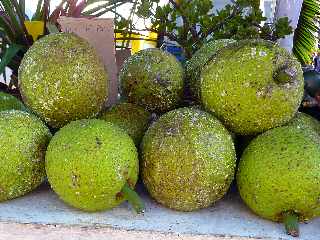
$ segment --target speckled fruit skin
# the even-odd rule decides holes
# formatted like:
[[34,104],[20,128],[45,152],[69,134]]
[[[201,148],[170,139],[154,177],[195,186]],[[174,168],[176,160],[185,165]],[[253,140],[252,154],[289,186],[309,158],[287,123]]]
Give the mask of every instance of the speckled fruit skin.
[[100,114],[100,119],[110,122],[115,124],[127,132],[130,137],[132,138],[136,146],[140,145],[142,138],[148,127],[151,119],[151,114],[145,110],[141,107],[134,104],[124,102],[114,106]]
[[165,112],[173,109],[178,106],[182,98],[183,92],[183,68],[173,55],[158,49],[147,49],[139,52],[128,58],[120,72],[119,76],[121,87],[122,95],[126,98],[128,102],[134,103],[143,107],[150,112]]
[[285,124],[293,117],[297,110],[303,97],[304,87],[303,75],[300,63],[290,54],[285,50],[270,42],[259,40],[245,40],[230,45],[219,52],[201,74],[201,94],[202,102],[206,109],[213,112],[225,124],[227,128],[240,135],[254,135],[275,127]]
[[262,217],[274,221],[282,221],[282,213],[286,211],[294,211],[298,214],[301,221],[310,219],[320,214],[320,204],[319,200],[320,192],[320,144],[319,135],[309,130],[302,130],[295,127],[286,126],[270,130],[254,139],[249,145],[243,154],[241,158],[237,175],[237,182],[240,194],[245,203],[257,214]]
[[27,110],[23,103],[20,101],[15,97],[9,94],[2,92],[0,92],[0,111],[12,110],[16,110],[27,111]]
[[185,69],[186,86],[190,92],[190,93],[194,100],[200,101],[201,97],[200,86],[200,78],[202,70],[205,66],[214,56],[218,51],[232,43],[235,43],[236,41],[232,39],[222,39],[218,40],[212,41],[206,44],[198,50],[186,64]]
[[44,157],[47,146],[52,136],[49,130],[40,119],[33,115],[24,111],[12,110],[0,112],[0,202],[8,200],[22,196],[33,190],[41,184],[45,177],[45,164]]
[[310,129],[314,131],[319,134],[320,134],[320,123],[318,120],[307,114],[302,112],[297,112],[295,116],[287,125],[290,126],[296,127],[302,130],[305,130]]
[[150,127],[144,137],[141,145],[142,151],[142,175],[144,184],[153,198],[158,202],[170,208],[182,211],[191,211],[207,207],[222,197],[226,192],[234,176],[235,164],[236,162],[234,145],[230,134],[218,120],[210,114],[195,108],[181,108],[164,114],[161,118]]
[[107,75],[103,65],[96,54],[95,50],[84,40],[73,34],[67,33],[59,33],[46,36],[35,42],[25,55],[19,68],[19,82],[22,96],[27,106],[29,107],[53,128],[59,128],[73,120],[88,118],[93,117],[99,112],[104,104],[107,97]]
[[63,201],[76,208],[89,212],[105,210],[115,207],[124,201],[123,197],[120,192],[127,182],[131,187],[135,186],[138,176],[138,156],[136,148],[131,138],[121,129],[115,125],[101,120],[93,119],[91,120],[79,120],[70,123],[58,131],[50,143],[46,155],[46,170],[49,181],[53,189]]

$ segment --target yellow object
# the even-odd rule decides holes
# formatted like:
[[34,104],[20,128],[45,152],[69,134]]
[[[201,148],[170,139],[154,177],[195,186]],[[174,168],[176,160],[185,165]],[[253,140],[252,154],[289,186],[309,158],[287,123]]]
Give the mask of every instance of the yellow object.
[[28,32],[32,37],[35,42],[38,38],[40,36],[44,34],[44,22],[42,21],[24,21],[25,26]]
[[[158,36],[157,33],[151,32],[148,35],[148,36],[140,34],[132,34],[131,33],[130,38],[142,39],[140,40],[130,40],[130,45],[132,54],[133,54],[145,48],[145,44],[147,44],[149,48],[150,47],[156,47],[156,43],[157,37]],[[116,39],[125,37],[120,33],[116,33]],[[117,40],[116,42],[120,45],[122,42],[122,40]],[[126,37],[129,38],[128,34]]]

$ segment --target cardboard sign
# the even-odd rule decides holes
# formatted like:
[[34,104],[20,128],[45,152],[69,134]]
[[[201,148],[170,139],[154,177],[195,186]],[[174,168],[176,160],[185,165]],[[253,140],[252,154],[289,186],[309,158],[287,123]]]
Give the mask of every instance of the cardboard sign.
[[78,18],[64,17],[59,17],[58,22],[61,26],[62,32],[69,32],[74,33],[80,37],[86,40],[95,48],[97,53],[103,62],[108,73],[109,77],[109,85],[108,83],[109,92],[107,106],[110,106],[116,103],[118,94],[117,68],[116,61],[115,52],[114,29],[114,23],[113,19],[105,19],[101,18],[93,19]]

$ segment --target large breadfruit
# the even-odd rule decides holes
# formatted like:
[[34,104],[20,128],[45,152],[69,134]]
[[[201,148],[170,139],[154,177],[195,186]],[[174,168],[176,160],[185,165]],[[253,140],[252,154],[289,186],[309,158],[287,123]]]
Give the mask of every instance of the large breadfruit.
[[0,111],[11,110],[18,110],[27,111],[27,110],[23,103],[20,101],[15,97],[9,94],[2,92],[0,92]]
[[201,92],[200,91],[200,80],[201,72],[205,66],[214,56],[221,49],[227,46],[232,43],[235,43],[235,40],[229,39],[221,39],[219,40],[215,40],[208,43],[201,47],[192,57],[186,64],[185,69],[186,88],[191,97],[196,101],[200,101],[201,97],[200,96]]
[[127,100],[127,101],[141,106],[152,112],[165,112],[173,109],[179,105],[183,95],[183,70],[181,65],[173,55],[158,49],[147,49],[139,52],[130,57],[124,64],[119,76],[121,84],[122,94]]
[[49,181],[53,189],[63,201],[74,207],[87,211],[99,211],[109,209],[115,207],[125,200],[131,200],[126,198],[127,191],[132,191],[137,181],[138,175],[138,156],[136,148],[132,140],[125,131],[113,124],[102,120],[92,119],[90,120],[80,120],[72,122],[60,129],[55,135],[49,145],[46,155],[46,170]]
[[28,51],[23,58],[19,71],[19,82],[22,95],[25,103],[29,107],[53,128],[59,128],[73,120],[93,117],[100,111],[107,97],[107,75],[104,68],[95,51],[86,41],[73,34],[65,33],[60,33],[56,34],[51,34],[38,40]]
[[243,135],[253,135],[284,124],[288,122],[295,114],[299,106],[303,96],[304,88],[304,81],[300,63],[296,59],[296,58],[285,50],[270,42],[259,40],[245,40],[230,45],[219,52],[207,66],[201,75],[201,94],[202,102],[207,110],[212,111],[229,129],[238,134]]
[[45,161],[44,159],[47,146],[51,138],[51,134],[49,130],[40,119],[33,115],[23,111],[12,110],[0,112],[0,202],[22,196],[39,186],[45,178]]
[[237,182],[240,194],[245,203],[257,214],[262,217],[274,221],[284,221],[286,225],[288,233],[294,235],[298,234],[297,224],[298,220],[305,221],[320,215],[320,204],[319,200],[320,192],[320,140],[319,136],[314,130],[305,128],[301,129],[295,126],[286,126],[270,130],[251,141],[251,142],[242,155],[237,176]]
[[151,114],[145,110],[141,107],[134,104],[128,103],[121,103],[116,105],[105,111],[100,114],[100,119],[113,123],[117,125],[128,133],[128,134],[133,140],[137,146],[139,146],[143,136],[147,129],[149,125],[151,118]]
[[226,192],[234,176],[235,162],[235,151],[231,136],[222,124],[212,115],[196,108],[181,108],[165,114],[149,128],[144,137],[142,143],[142,173],[143,181],[147,189],[153,198],[160,203],[170,208],[182,211],[192,211],[198,209],[207,207],[222,197]]

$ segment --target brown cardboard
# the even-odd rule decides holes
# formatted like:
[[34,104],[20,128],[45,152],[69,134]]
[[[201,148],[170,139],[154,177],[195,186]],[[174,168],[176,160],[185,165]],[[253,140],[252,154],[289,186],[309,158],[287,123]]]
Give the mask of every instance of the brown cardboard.
[[72,32],[85,39],[96,49],[97,53],[103,62],[107,70],[109,77],[109,94],[107,104],[107,106],[110,106],[116,103],[118,94],[117,68],[115,54],[114,27],[114,23],[113,19],[105,19],[101,18],[93,19],[78,18],[66,17],[59,17],[58,22],[61,26],[62,32]]

